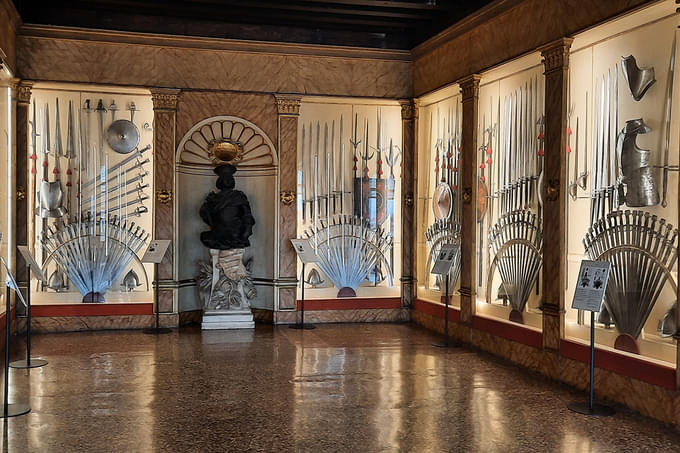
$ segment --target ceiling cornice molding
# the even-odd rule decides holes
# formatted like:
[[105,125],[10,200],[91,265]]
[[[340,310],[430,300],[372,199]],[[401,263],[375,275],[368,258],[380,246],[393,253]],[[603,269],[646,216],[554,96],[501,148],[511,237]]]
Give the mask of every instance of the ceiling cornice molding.
[[472,13],[436,35],[413,48],[411,52],[413,60],[415,60],[448,42],[458,37],[521,3],[525,0],[497,0],[489,4]]
[[219,50],[235,52],[287,55],[330,57],[411,62],[411,52],[406,50],[377,49],[356,47],[255,41],[157,34],[90,29],[71,27],[24,24],[18,31],[17,37],[64,39],[95,42],[105,42],[164,47],[187,48],[202,50]]

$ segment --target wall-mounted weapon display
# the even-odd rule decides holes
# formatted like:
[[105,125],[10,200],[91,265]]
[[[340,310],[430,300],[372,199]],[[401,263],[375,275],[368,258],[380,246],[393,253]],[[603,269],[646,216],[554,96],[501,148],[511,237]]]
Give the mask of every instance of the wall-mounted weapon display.
[[298,166],[300,232],[310,240],[320,258],[318,265],[310,269],[304,280],[311,289],[321,289],[332,283],[338,290],[337,297],[354,297],[360,286],[392,286],[395,263],[395,239],[400,221],[397,208],[400,202],[395,203],[399,188],[401,157],[400,142],[386,134],[382,108],[377,107],[374,117],[362,116],[357,112],[324,121],[318,120],[306,121],[301,117],[300,140]]
[[[130,293],[148,288],[148,276],[138,256],[150,236],[146,231],[150,224],[151,146],[140,147],[141,134],[134,117],[139,110],[134,101],[126,101],[129,118],[116,118],[120,108],[114,96],[101,94],[99,99],[83,93],[43,91],[36,90],[34,94],[30,156],[35,205],[34,211],[37,224],[35,241],[36,255],[50,277],[46,285],[39,285],[39,290],[50,292],[80,292],[83,302],[105,302],[107,292]],[[37,169],[43,167],[38,181]]]
[[[672,225],[678,223],[677,188],[672,189],[670,174],[678,170],[676,147],[678,119],[673,105],[677,43],[677,21],[668,20],[648,24],[636,31],[625,31],[607,40],[606,46],[599,36],[590,46],[583,47],[570,65],[570,86],[577,87],[569,94],[569,102],[576,105],[576,117],[569,122],[574,129],[572,154],[569,158],[568,238],[568,266],[577,267],[579,259],[608,260],[612,266],[603,309],[597,317],[599,342],[628,352],[675,360],[674,354],[665,352],[663,338],[674,335],[677,330],[674,305],[677,291],[677,258],[678,232]],[[569,310],[567,320],[575,326],[586,324],[581,313]],[[629,35],[637,33],[655,37],[645,44]],[[571,298],[574,282],[567,281],[567,300]],[[589,164],[593,172],[581,171],[582,164]],[[572,333],[582,332],[574,326]],[[608,46],[618,50],[614,54]]]
[[[438,105],[432,105],[429,109],[429,125],[426,145],[430,152],[428,165],[424,168],[427,175],[422,217],[429,225],[424,232],[428,251],[425,266],[425,288],[443,291],[443,281],[440,275],[430,275],[431,268],[443,244],[460,244],[461,201],[462,197],[459,185],[459,168],[461,161],[461,134],[462,120],[460,96],[456,96]],[[449,286],[454,289],[459,283],[461,265],[460,248],[456,248],[457,252],[449,273]],[[430,224],[428,213],[430,208],[433,216]],[[426,202],[431,199],[431,204]]]
[[536,70],[531,69],[517,75],[513,83],[491,82],[485,90],[480,90],[480,101],[489,108],[480,109],[477,158],[479,169],[477,224],[479,229],[477,259],[477,284],[489,304],[510,304],[510,312],[505,315],[513,322],[524,323],[529,300],[540,293],[539,273],[542,263],[542,207],[541,188],[543,181],[544,142],[545,138],[543,108],[543,79]]

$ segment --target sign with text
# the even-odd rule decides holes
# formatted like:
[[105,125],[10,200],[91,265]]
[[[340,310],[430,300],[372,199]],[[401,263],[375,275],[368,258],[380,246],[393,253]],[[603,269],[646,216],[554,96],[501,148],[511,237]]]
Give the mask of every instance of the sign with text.
[[315,263],[319,261],[319,256],[315,253],[314,248],[308,239],[291,239],[291,242],[296,252],[302,263],[307,264]]
[[594,261],[582,260],[572,304],[572,308],[594,312],[600,312],[604,300],[606,288],[611,268],[611,263],[606,261]]
[[455,257],[459,252],[460,244],[443,244],[436,258],[435,262],[431,271],[432,274],[441,275],[447,275],[450,271]]
[[162,261],[171,242],[170,240],[152,240],[149,245],[141,261],[144,263],[153,263],[158,264]]
[[33,274],[39,281],[44,282],[47,280],[40,267],[31,253],[28,247],[24,245],[20,245],[16,247],[22,256]]

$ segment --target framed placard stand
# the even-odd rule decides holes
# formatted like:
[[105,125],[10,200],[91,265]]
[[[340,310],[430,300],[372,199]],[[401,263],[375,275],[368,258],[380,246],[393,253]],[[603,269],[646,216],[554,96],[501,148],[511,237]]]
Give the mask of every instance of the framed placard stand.
[[8,403],[9,383],[9,361],[11,321],[10,316],[11,311],[10,298],[12,288],[25,306],[26,304],[15,280],[5,260],[0,255],[0,261],[6,272],[6,305],[5,318],[6,322],[5,353],[4,380],[3,411],[2,418],[7,418],[22,415],[29,413],[32,410],[28,404],[18,403]]
[[35,358],[31,358],[31,330],[32,326],[31,307],[31,288],[30,279],[31,273],[42,283],[46,282],[46,278],[40,267],[26,245],[17,246],[18,250],[27,264],[28,272],[28,283],[26,289],[27,330],[26,331],[26,359],[14,361],[9,364],[10,367],[20,369],[35,368],[44,366],[48,364],[47,360]]
[[590,322],[590,392],[588,402],[578,401],[569,403],[568,407],[571,411],[590,416],[612,416],[615,412],[611,407],[594,402],[594,379],[595,325],[595,314],[601,311],[612,263],[605,261],[591,261],[583,260],[581,265],[571,308],[590,311],[591,315]]
[[144,334],[161,334],[170,333],[172,330],[166,327],[160,327],[159,296],[159,274],[158,269],[159,263],[163,260],[171,241],[169,240],[152,240],[149,245],[142,259],[142,263],[154,263],[154,288],[155,310],[155,327],[144,329]]
[[304,280],[305,272],[305,266],[307,263],[312,264],[318,262],[319,259],[310,242],[306,239],[291,239],[291,242],[302,265],[301,292],[301,314],[299,323],[289,325],[290,328],[295,329],[311,330],[316,328],[316,326],[312,324],[305,324],[304,320],[305,310],[305,296],[304,298],[305,284]]
[[454,258],[460,245],[456,244],[444,244],[441,248],[431,271],[431,274],[439,275],[440,277],[445,277],[445,322],[444,341],[441,343],[434,343],[433,345],[437,347],[447,348],[451,346],[449,336],[449,297],[449,277]]

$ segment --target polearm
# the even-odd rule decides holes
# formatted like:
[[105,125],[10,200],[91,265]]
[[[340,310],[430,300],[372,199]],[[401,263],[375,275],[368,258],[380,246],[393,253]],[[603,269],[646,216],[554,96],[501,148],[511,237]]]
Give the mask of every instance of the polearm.
[[340,143],[340,156],[339,163],[340,161],[339,170],[340,179],[338,185],[340,193],[340,210],[341,214],[344,214],[345,183],[344,167],[345,165],[345,145],[343,139],[343,117],[341,114],[340,123],[339,137]]
[[309,198],[313,191],[313,180],[315,168],[314,165],[314,155],[312,150],[313,142],[313,132],[312,123],[310,120],[309,127],[308,156],[309,159],[308,164],[308,174],[305,181],[306,188],[305,191],[309,199],[307,201],[309,204],[309,216],[310,222],[314,217],[315,201],[313,197]]
[[337,213],[337,205],[336,200],[338,192],[337,187],[337,170],[335,142],[335,120],[332,121],[331,136],[331,150],[330,154],[327,158],[327,164],[329,168],[329,172],[328,176],[329,180],[328,185],[329,194],[328,195],[330,201],[332,198],[332,210],[333,214]]
[[306,222],[306,199],[307,195],[306,188],[308,173],[306,162],[305,149],[305,139],[306,131],[304,123],[302,126],[301,139],[301,177],[302,181],[301,188],[302,210],[302,220],[303,226]]
[[[590,223],[591,225],[595,223],[597,210],[598,175],[599,171],[598,161],[599,149],[599,122],[598,109],[595,108],[593,117],[594,119],[593,148],[593,162],[592,167],[594,176],[591,180],[591,204]],[[598,81],[596,79],[594,106],[598,108],[599,88]]]
[[[427,212],[427,200],[429,199],[428,194],[429,196],[431,188],[430,185],[431,181],[430,180],[431,174],[429,164],[426,172],[425,193],[423,197],[423,212],[421,218],[421,226],[424,227],[426,222]],[[430,148],[432,146],[432,126],[433,114],[434,113],[430,112],[429,135],[428,134]]]

